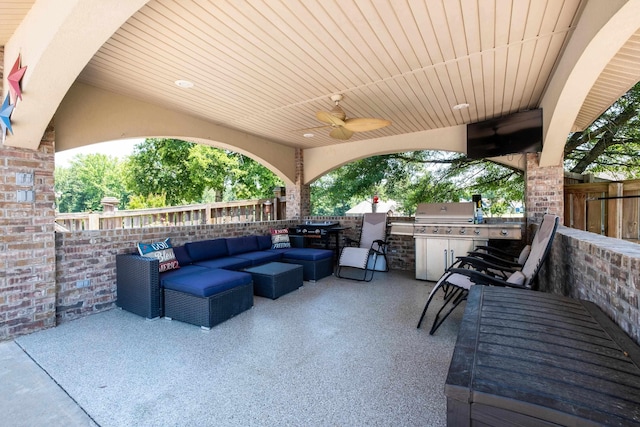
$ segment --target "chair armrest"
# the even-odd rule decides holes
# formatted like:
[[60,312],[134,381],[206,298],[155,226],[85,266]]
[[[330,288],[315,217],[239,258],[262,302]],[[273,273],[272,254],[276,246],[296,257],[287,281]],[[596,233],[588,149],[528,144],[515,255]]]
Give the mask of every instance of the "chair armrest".
[[480,258],[498,265],[503,265],[508,267],[515,268],[521,267],[521,265],[511,259],[511,260],[500,257],[490,254],[479,251],[471,251],[466,255],[471,257]]
[[386,253],[386,248],[388,244],[384,241],[379,239],[380,240],[375,240],[372,242],[370,250],[371,250],[380,254],[382,254]]
[[[458,274],[466,276],[476,285],[488,285],[492,286],[513,287],[517,288],[526,289],[525,286],[514,283],[507,282],[506,280],[489,275],[476,270],[474,270],[463,268],[452,268],[448,270],[447,274]],[[446,277],[444,280],[446,281]]]
[[470,257],[467,256],[463,257],[457,257],[457,261],[451,266],[449,270],[456,268],[470,269],[489,274],[495,277],[499,277],[506,278],[510,274],[519,270],[492,263],[480,258]]
[[505,259],[509,259],[514,260],[518,258],[518,255],[490,246],[486,246],[481,245],[476,247],[474,251],[475,252],[479,251],[483,251],[489,254]]
[[149,318],[154,318],[162,316],[162,296],[160,287],[159,272],[159,263],[158,259],[131,254],[118,254],[116,259],[117,305],[122,308],[133,313]]

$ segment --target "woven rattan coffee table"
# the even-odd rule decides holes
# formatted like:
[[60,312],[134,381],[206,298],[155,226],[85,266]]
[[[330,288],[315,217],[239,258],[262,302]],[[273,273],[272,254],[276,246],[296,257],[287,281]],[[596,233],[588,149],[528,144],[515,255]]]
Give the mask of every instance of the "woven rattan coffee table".
[[303,285],[303,268],[301,265],[276,262],[272,262],[266,264],[245,269],[245,271],[252,275],[254,288],[254,295],[275,299],[298,288]]

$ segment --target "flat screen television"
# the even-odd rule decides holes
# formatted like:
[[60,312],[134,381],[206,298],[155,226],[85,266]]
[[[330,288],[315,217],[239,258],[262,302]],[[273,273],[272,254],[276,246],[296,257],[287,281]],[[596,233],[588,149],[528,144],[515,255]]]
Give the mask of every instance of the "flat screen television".
[[467,125],[467,158],[479,159],[519,153],[538,152],[542,151],[542,108],[514,113],[507,116],[491,119]]

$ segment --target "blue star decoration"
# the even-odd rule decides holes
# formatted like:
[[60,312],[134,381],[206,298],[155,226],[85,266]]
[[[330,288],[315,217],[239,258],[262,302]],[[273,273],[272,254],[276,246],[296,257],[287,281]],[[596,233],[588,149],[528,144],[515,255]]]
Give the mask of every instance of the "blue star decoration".
[[13,110],[15,106],[10,104],[10,96],[8,93],[0,109],[0,125],[2,136],[2,141],[4,142],[7,130],[13,134],[13,130],[12,130],[10,117]]

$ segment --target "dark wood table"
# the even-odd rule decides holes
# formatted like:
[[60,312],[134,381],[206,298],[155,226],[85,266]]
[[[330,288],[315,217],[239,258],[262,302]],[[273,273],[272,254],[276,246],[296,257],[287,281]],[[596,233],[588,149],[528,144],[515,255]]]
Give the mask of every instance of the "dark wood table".
[[583,426],[623,426],[640,425],[640,348],[593,303],[539,292],[499,287],[472,286],[446,381],[445,392],[447,399],[447,421],[449,426],[503,426],[510,425],[543,426],[560,425]]

